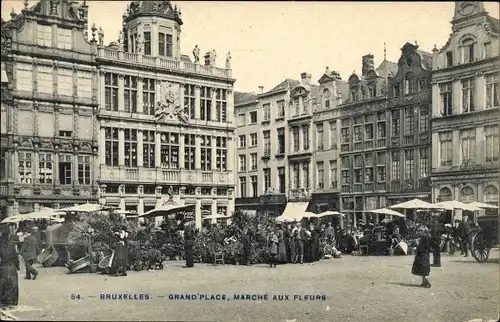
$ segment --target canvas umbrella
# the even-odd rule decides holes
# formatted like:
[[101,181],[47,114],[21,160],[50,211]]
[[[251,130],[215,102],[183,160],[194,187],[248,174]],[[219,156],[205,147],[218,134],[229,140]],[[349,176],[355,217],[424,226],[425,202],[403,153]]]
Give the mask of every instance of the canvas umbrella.
[[438,206],[443,209],[448,210],[452,210],[459,209],[469,211],[478,211],[482,209],[478,207],[470,204],[466,204],[456,200],[449,200],[451,201],[446,201],[437,203],[434,205]]
[[409,201],[408,201],[394,205],[388,207],[388,208],[393,209],[442,209],[442,208],[433,204],[423,201],[419,199],[414,199]]
[[192,210],[196,206],[194,205],[189,205],[181,206],[174,203],[168,203],[159,207],[146,212],[145,213],[138,216],[139,217],[158,217],[167,216],[171,214]]
[[404,217],[404,214],[401,213],[390,209],[384,208],[380,208],[382,209],[377,209],[369,211],[370,212],[377,214],[392,215],[390,216]]
[[469,205],[484,209],[498,209],[499,207],[494,205],[486,204],[487,203],[477,202],[478,201],[467,204]]
[[345,217],[345,214],[343,214],[337,211],[333,211],[329,210],[327,211],[325,211],[317,215],[318,217],[331,216],[338,216]]
[[55,216],[58,215],[58,211],[55,211],[51,209],[47,210],[44,210],[36,212],[29,213],[27,214],[21,214],[8,217],[2,220],[1,223],[16,223],[27,220],[36,220],[41,219],[52,220],[56,219]]
[[97,204],[85,203],[86,204],[82,204],[70,207],[59,209],[59,211],[67,212],[88,213],[98,212],[102,210],[109,209],[113,208],[111,207],[105,207],[101,205]]

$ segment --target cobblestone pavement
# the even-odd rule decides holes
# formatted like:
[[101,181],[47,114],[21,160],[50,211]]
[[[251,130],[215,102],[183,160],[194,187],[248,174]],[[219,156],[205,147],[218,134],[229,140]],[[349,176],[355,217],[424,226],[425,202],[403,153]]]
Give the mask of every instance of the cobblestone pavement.
[[[128,277],[111,277],[95,274],[67,275],[64,268],[40,269],[40,278],[34,281],[20,280],[20,307],[8,312],[23,320],[93,320],[146,321],[150,320],[203,321],[305,321],[374,321],[459,322],[474,319],[490,320],[498,318],[498,251],[494,251],[489,263],[478,264],[472,259],[459,256],[443,256],[443,267],[432,270],[430,278],[433,286],[429,290],[417,287],[421,281],[410,274],[413,257],[360,257],[346,256],[340,259],[325,260],[313,265],[286,265],[273,269],[260,265],[250,267],[198,265],[193,269],[182,269],[180,262],[171,263],[162,271],[131,272]],[[169,300],[167,294],[227,294],[230,300],[177,301]],[[100,300],[100,293],[150,294],[151,300]],[[327,300],[273,301],[271,297],[276,294],[297,295],[327,295]],[[233,294],[269,294],[270,301],[234,301]],[[72,294],[81,298],[72,300]]]

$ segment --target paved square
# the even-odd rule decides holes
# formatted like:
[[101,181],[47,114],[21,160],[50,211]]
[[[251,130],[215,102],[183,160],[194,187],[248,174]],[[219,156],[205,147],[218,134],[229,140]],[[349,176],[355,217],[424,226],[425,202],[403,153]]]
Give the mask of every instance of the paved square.
[[[41,269],[41,278],[34,281],[20,280],[21,295],[19,308],[10,312],[22,320],[127,320],[224,321],[280,321],[293,320],[297,322],[318,321],[383,321],[447,322],[469,320],[474,318],[493,319],[498,318],[498,251],[494,251],[489,263],[478,264],[471,258],[444,255],[442,268],[432,270],[430,278],[433,285],[431,289],[416,287],[421,281],[410,274],[413,257],[361,257],[345,256],[341,259],[324,260],[313,265],[284,265],[272,270],[263,265],[249,267],[198,265],[193,269],[181,269],[182,262],[171,263],[164,271],[148,272],[131,272],[128,277],[112,277],[95,274],[68,275],[64,268]],[[223,301],[211,300],[181,301],[168,300],[168,294],[197,294],[226,294],[230,300]],[[274,294],[299,295],[304,296],[327,295],[327,301],[276,301],[270,300]],[[149,294],[152,298],[148,300],[100,300],[100,293]],[[233,301],[233,294],[268,294],[270,301]],[[72,299],[72,294],[80,294],[81,299]]]

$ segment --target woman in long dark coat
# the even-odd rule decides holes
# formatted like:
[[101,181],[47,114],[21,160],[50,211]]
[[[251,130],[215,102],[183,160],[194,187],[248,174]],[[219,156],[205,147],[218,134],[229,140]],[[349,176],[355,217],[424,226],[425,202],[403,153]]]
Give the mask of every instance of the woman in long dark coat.
[[320,249],[319,251],[320,245],[320,231],[318,227],[311,226],[311,257],[312,261],[319,261],[320,259]]
[[286,263],[287,259],[286,252],[286,247],[284,235],[284,232],[281,225],[278,225],[277,229],[278,245],[278,262],[281,263]]
[[289,254],[290,252],[289,258],[289,262],[292,263],[296,263],[297,258],[297,250],[296,252],[297,244],[296,239],[298,235],[298,231],[293,229],[291,225],[289,225],[288,229],[290,233],[289,244]]
[[126,231],[126,227],[122,227],[121,231],[114,233],[116,245],[115,243],[115,252],[112,265],[112,272],[117,276],[127,276],[128,258],[128,232]]
[[431,284],[428,279],[430,272],[430,258],[431,242],[431,238],[430,233],[428,227],[422,226],[419,230],[420,237],[418,241],[418,244],[412,268],[412,275],[422,276],[422,284],[419,286],[430,288]]
[[19,260],[15,247],[10,238],[9,229],[8,225],[3,225],[0,238],[0,308],[6,308],[18,305],[19,294],[18,277],[17,271],[20,269]]
[[276,268],[278,260],[278,238],[274,231],[271,230],[268,235],[267,240],[267,251],[268,261],[271,269],[272,267]]

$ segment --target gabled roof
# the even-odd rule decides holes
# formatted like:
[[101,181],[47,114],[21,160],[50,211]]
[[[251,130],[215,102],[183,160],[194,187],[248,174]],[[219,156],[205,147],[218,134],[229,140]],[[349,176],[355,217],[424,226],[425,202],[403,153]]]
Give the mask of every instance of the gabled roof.
[[417,52],[418,53],[421,55],[422,59],[422,64],[424,68],[428,69],[432,69],[432,54],[428,52],[418,49]]
[[376,70],[377,74],[381,77],[385,78],[396,75],[398,70],[398,66],[397,63],[392,62],[385,60],[376,68]]
[[263,94],[265,94],[280,91],[288,89],[292,89],[299,85],[300,85],[300,81],[287,78],[288,79],[286,79],[276,86],[269,91]]
[[241,92],[235,91],[234,94],[234,104],[235,106],[253,103],[258,101],[258,96],[256,93],[252,92]]

